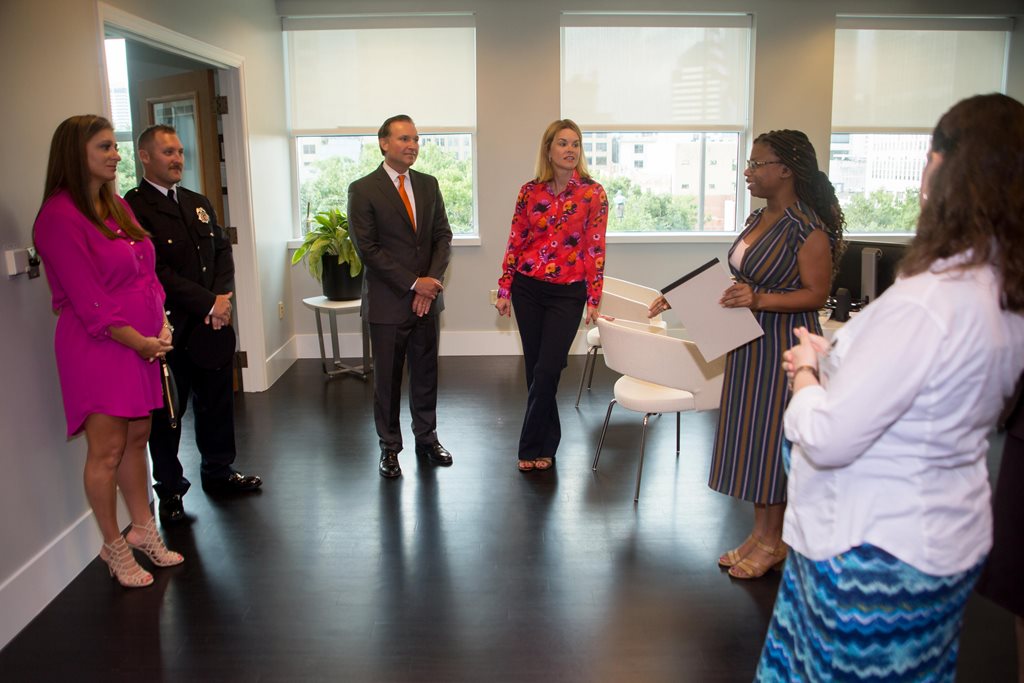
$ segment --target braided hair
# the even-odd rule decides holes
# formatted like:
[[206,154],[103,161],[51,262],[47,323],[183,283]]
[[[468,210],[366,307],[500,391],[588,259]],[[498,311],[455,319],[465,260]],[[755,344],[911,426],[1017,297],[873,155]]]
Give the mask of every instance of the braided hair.
[[822,223],[831,245],[833,265],[832,276],[836,275],[842,254],[847,246],[842,236],[846,221],[832,184],[826,174],[819,169],[815,151],[806,134],[800,131],[784,129],[771,131],[760,135],[753,142],[769,146],[782,163],[793,172],[795,192],[800,200],[810,206]]

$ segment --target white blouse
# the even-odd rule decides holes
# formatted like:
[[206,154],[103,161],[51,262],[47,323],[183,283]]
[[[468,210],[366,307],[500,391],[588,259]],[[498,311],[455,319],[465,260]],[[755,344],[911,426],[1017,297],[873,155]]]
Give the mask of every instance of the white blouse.
[[964,259],[958,257],[934,264],[930,271],[900,280],[835,334],[831,352],[821,361],[822,386],[807,387],[794,395],[784,417],[786,437],[793,442],[783,540],[811,560],[823,560],[865,543],[875,545],[929,575],[949,575],[968,570],[982,559],[991,546],[990,492],[986,467],[987,437],[1024,366],[1024,316],[1000,309],[999,277],[993,267],[947,270]]

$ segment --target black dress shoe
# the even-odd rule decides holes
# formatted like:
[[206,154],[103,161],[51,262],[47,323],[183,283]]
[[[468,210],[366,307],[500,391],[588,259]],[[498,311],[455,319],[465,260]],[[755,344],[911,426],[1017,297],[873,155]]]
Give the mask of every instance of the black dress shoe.
[[416,444],[416,456],[428,458],[431,463],[443,466],[448,466],[452,465],[453,461],[451,453],[436,441],[431,444]]
[[165,499],[160,499],[158,507],[160,519],[164,523],[178,523],[188,520],[183,507],[182,495],[175,495]]
[[398,459],[398,454],[395,450],[389,449],[382,449],[380,458],[379,471],[381,476],[387,478],[394,478],[401,475],[401,470]]
[[259,488],[262,484],[262,479],[257,475],[246,475],[239,472],[234,472],[225,479],[216,480],[204,479],[202,482],[203,489],[209,493],[220,494],[235,494],[253,491]]

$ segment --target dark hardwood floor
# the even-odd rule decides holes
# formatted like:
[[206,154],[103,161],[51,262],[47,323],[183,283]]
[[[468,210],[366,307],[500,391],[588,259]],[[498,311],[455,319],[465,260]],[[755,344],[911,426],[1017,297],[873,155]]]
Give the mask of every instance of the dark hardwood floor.
[[[515,469],[515,449],[525,398],[521,359],[510,357],[442,358],[439,435],[455,457],[455,466],[443,470],[415,460],[403,407],[409,447],[402,454],[402,479],[379,478],[370,385],[350,376],[325,382],[317,361],[299,360],[269,392],[245,395],[238,403],[239,468],[265,477],[263,492],[231,500],[210,499],[198,486],[198,457],[191,448],[182,455],[195,485],[184,501],[194,523],[165,530],[169,545],[187,555],[183,566],[155,571],[155,586],[126,591],[109,579],[98,558],[0,653],[0,679],[7,681],[495,681],[582,682],[751,681],[778,586],[778,574],[756,582],[733,582],[715,565],[718,554],[742,541],[751,523],[751,507],[713,492],[705,486],[716,414],[683,415],[683,454],[675,459],[673,417],[652,420],[640,502],[635,507],[632,498],[641,416],[617,407],[597,474],[589,469],[614,377],[599,361],[593,390],[573,409],[583,356],[571,358],[559,400],[564,436],[555,471],[522,475]],[[975,596],[967,610],[958,681],[1013,681],[1013,621],[1004,611]]]

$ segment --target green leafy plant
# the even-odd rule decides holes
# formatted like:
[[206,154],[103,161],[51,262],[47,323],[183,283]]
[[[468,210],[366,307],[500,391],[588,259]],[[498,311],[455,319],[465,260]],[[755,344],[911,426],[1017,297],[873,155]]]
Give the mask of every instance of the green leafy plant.
[[362,270],[362,264],[349,233],[347,216],[337,209],[332,209],[314,215],[315,224],[305,236],[302,244],[295,252],[292,259],[293,265],[305,260],[306,267],[310,273],[318,282],[322,280],[322,259],[324,255],[336,255],[339,263],[348,263],[351,276],[356,277]]

